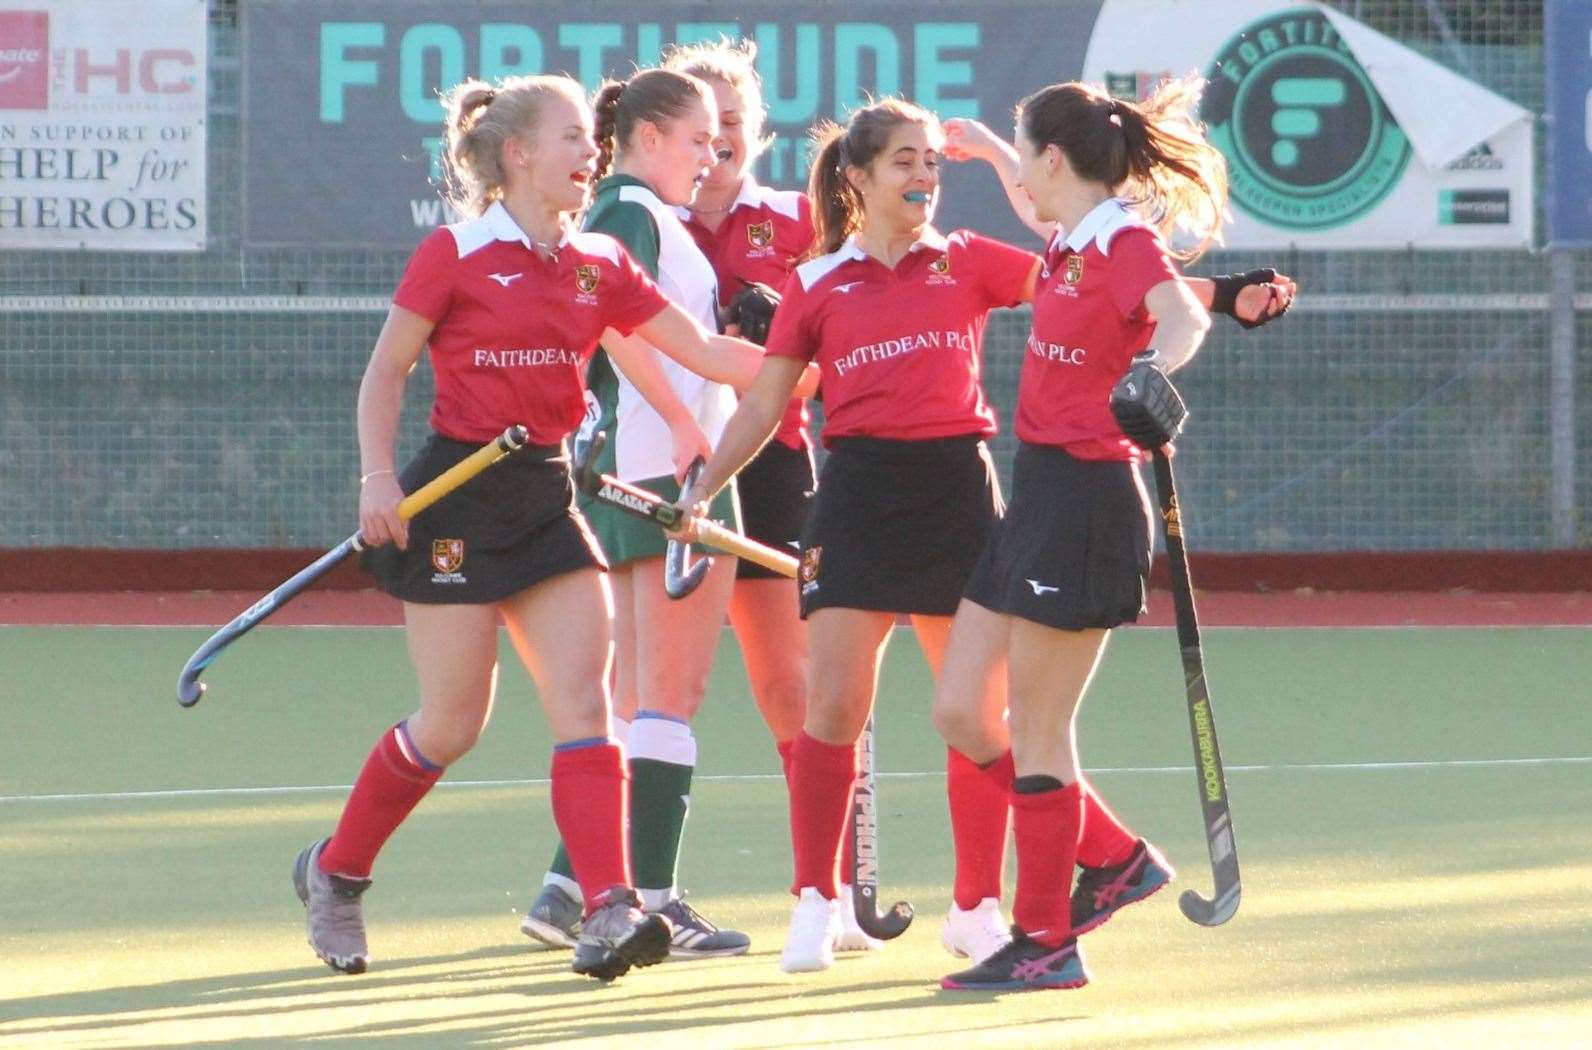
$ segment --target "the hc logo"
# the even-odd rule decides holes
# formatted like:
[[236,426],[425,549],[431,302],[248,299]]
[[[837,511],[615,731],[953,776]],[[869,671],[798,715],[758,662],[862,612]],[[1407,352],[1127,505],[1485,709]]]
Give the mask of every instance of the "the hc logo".
[[40,11],[0,11],[0,110],[43,110],[48,108],[48,13]]
[[1340,79],[1313,77],[1309,78],[1285,78],[1277,80],[1272,87],[1272,100],[1278,106],[1271,118],[1272,131],[1278,136],[1272,147],[1272,161],[1278,168],[1287,169],[1297,165],[1300,155],[1298,140],[1312,138],[1320,134],[1323,128],[1322,111],[1337,108],[1345,103],[1347,96],[1346,84]]

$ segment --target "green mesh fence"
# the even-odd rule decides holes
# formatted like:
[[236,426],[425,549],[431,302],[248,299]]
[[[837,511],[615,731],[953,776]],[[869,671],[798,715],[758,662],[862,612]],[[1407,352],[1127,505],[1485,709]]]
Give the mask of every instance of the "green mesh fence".
[[[210,249],[201,255],[0,251],[0,433],[0,545],[146,548],[328,546],[347,534],[353,523],[358,462],[353,421],[355,391],[404,253],[245,249],[240,244],[237,0],[213,0],[209,131]],[[1286,322],[1251,334],[1223,321],[1180,383],[1195,415],[1177,456],[1193,543],[1206,550],[1505,549],[1550,547],[1549,310],[1550,260],[1535,252],[1298,253],[1281,259],[1217,252],[1194,273],[1278,263],[1300,279],[1306,298]],[[1339,3],[1338,7],[1539,113],[1543,90],[1541,6],[1532,2],[1387,2]],[[988,386],[1008,423],[1027,325],[1024,311],[994,317],[986,345]],[[1592,355],[1579,349],[1575,444],[1580,451],[1574,493],[1580,529],[1570,542],[1592,543]],[[423,367],[410,383],[402,446],[413,449],[423,432],[431,382]],[[1578,348],[1588,346],[1592,295],[1577,303]],[[995,446],[1004,471],[1013,446],[1005,432]],[[1579,258],[1576,286],[1587,288],[1592,262]]]

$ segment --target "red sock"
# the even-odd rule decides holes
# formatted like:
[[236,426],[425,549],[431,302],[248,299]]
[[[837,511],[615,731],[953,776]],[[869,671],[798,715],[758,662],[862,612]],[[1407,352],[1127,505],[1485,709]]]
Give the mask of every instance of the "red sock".
[[776,749],[779,754],[788,791],[791,783],[792,769],[792,762],[795,739],[784,741],[776,741]]
[[791,891],[798,894],[802,887],[812,886],[829,899],[838,898],[836,865],[847,823],[847,809],[856,772],[856,750],[854,745],[829,745],[810,737],[803,731],[794,741],[792,757],[791,795],[791,827],[795,865],[795,882]]
[[1013,912],[1013,921],[1039,943],[1057,948],[1071,936],[1070,897],[1082,808],[1080,785],[1076,783],[1036,793],[1011,793],[1018,860],[1018,870]]
[[601,903],[598,899],[615,885],[632,885],[628,852],[626,771],[621,748],[610,741],[604,741],[553,751],[551,797],[555,821],[583,895],[588,917]]
[[355,878],[368,878],[376,857],[385,842],[441,776],[444,769],[427,761],[409,741],[406,722],[400,722],[380,738],[364,763],[332,838],[319,854],[318,863],[323,872]]
[[1083,786],[1083,823],[1077,851],[1077,863],[1092,867],[1106,867],[1120,864],[1128,860],[1137,844],[1138,837],[1124,826],[1104,804],[1095,787],[1086,781],[1079,781]]
[[947,748],[947,789],[955,853],[954,901],[959,909],[972,910],[984,898],[1001,898],[1010,801],[1014,769],[1011,752],[1007,751],[993,763],[982,768],[955,748]]

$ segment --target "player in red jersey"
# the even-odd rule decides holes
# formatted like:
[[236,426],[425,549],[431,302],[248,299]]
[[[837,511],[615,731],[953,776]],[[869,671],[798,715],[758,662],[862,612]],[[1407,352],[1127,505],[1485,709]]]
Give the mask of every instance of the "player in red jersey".
[[[720,304],[728,316],[749,318],[738,334],[763,343],[768,335],[767,315],[753,317],[749,299],[768,312],[778,301],[763,290],[782,288],[797,262],[809,254],[814,236],[810,201],[804,192],[765,188],[757,182],[751,170],[772,139],[764,134],[765,109],[754,43],[720,41],[677,48],[666,57],[665,66],[696,77],[711,86],[719,109],[721,156],[684,213],[687,227],[718,274]],[[774,738],[788,784],[792,747],[804,720],[809,652],[794,586],[767,569],[743,560],[738,564],[729,617],[742,652],[754,698]],[[772,439],[736,477],[746,535],[780,550],[798,546],[817,483],[805,400],[792,397]],[[851,841],[848,836],[842,849],[840,895],[842,926],[836,947],[842,950],[869,950],[880,946],[856,925],[849,886]]]
[[[710,333],[668,300],[612,237],[576,232],[569,220],[586,202],[595,157],[594,118],[578,85],[565,77],[515,77],[497,85],[463,82],[447,98],[447,139],[455,208],[469,218],[431,233],[414,252],[359,388],[360,530],[372,548],[363,559],[384,590],[403,600],[409,649],[420,683],[420,709],[382,735],[360,773],[335,831],[299,854],[294,885],[306,908],[310,944],[333,969],[359,974],[369,962],[360,902],[377,852],[448,766],[471,748],[490,715],[497,674],[497,626],[501,620],[536,684],[554,736],[551,803],[579,877],[586,918],[573,969],[606,979],[665,958],[672,931],[666,918],[642,914],[632,884],[625,834],[625,776],[620,750],[607,735],[611,600],[602,556],[575,505],[564,441],[585,414],[584,366],[601,338],[650,397],[666,398],[667,381],[651,356],[632,351],[639,336],[694,369],[736,384],[750,381],[762,357],[755,345]],[[400,499],[516,422],[528,426],[531,446],[406,524],[396,513]],[[400,474],[395,468],[394,447],[406,378],[427,346],[437,383],[429,441]],[[707,445],[688,414],[671,431],[675,458],[682,466]]]
[[[947,989],[1000,990],[1079,987],[1089,979],[1075,938],[1168,883],[1173,874],[1162,855],[1117,819],[1080,775],[1073,718],[1113,626],[1135,620],[1142,610],[1151,554],[1150,508],[1135,466],[1141,454],[1112,419],[1108,396],[1136,354],[1153,348],[1163,369],[1176,369],[1193,357],[1209,325],[1209,315],[1180,275],[1162,236],[1181,226],[1202,238],[1196,255],[1217,235],[1226,201],[1226,165],[1197,128],[1198,80],[1170,81],[1140,105],[1112,98],[1095,87],[1074,83],[1048,87],[1019,104],[1012,185],[1031,200],[1034,220],[1056,224],[1034,295],[1033,324],[1020,380],[1013,501],[974,571],[954,623],[936,698],[936,721],[949,743],[975,759],[1013,762],[1012,798],[1018,865],[1012,940],[999,952],[942,982]],[[1005,731],[989,732],[990,712],[964,693],[969,683],[1006,678],[1010,750],[1003,749]],[[1293,285],[1286,281],[1278,291],[1284,309]],[[1085,865],[1072,895],[1073,868]]]
[[[799,267],[786,286],[763,370],[743,399],[690,501],[714,491],[772,433],[801,363],[812,357],[822,366],[826,396],[825,444],[831,451],[804,539],[800,590],[814,659],[805,725],[794,746],[791,805],[799,900],[782,962],[791,971],[828,966],[834,935],[835,866],[854,767],[850,752],[871,708],[878,658],[897,613],[910,614],[932,669],[939,672],[953,611],[1000,508],[983,438],[994,431],[994,419],[979,382],[981,336],[989,309],[1031,299],[1040,268],[1039,257],[963,230],[946,237],[927,224],[938,188],[939,129],[932,115],[910,104],[889,100],[856,112],[846,130],[832,129],[814,163],[810,193],[817,204],[820,256]],[[1011,770],[1009,755],[981,765],[953,748],[948,755],[948,785],[957,863],[956,891],[942,939],[950,950],[980,960],[1009,939],[998,910]],[[1002,708],[1005,690],[998,674],[971,684],[979,711]]]
[[[786,285],[761,374],[741,402],[690,500],[717,489],[777,429],[795,379],[809,359],[819,363],[823,376],[828,456],[804,535],[800,596],[813,658],[805,722],[794,743],[790,778],[798,903],[781,963],[788,971],[821,969],[829,965],[839,925],[836,868],[855,768],[855,745],[871,707],[878,660],[897,614],[910,614],[932,668],[938,669],[951,613],[1000,507],[995,476],[983,439],[994,432],[994,416],[978,382],[981,340],[988,310],[1027,298],[1038,263],[1034,255],[964,230],[944,236],[929,224],[939,183],[940,132],[933,114],[897,99],[856,110],[846,128],[830,127],[814,161],[809,190],[816,214],[818,256],[799,266]],[[1005,825],[1006,798],[991,790],[978,799],[958,790],[952,820],[963,830],[982,822]]]

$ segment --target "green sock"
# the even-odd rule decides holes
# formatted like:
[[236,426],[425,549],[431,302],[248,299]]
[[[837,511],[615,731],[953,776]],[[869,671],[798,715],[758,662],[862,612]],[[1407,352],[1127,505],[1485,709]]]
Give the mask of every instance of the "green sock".
[[560,842],[552,862],[548,870],[553,873],[571,880],[575,879],[573,868],[564,845]]
[[669,891],[675,886],[680,844],[687,815],[694,766],[643,758],[632,758],[630,762],[631,783],[630,834],[633,873],[637,889]]
[[649,910],[659,908],[672,896],[675,887],[680,844],[688,809],[691,784],[697,759],[697,745],[689,725],[685,720],[642,710],[631,724],[627,744],[631,780],[630,825],[631,860],[635,884]]

